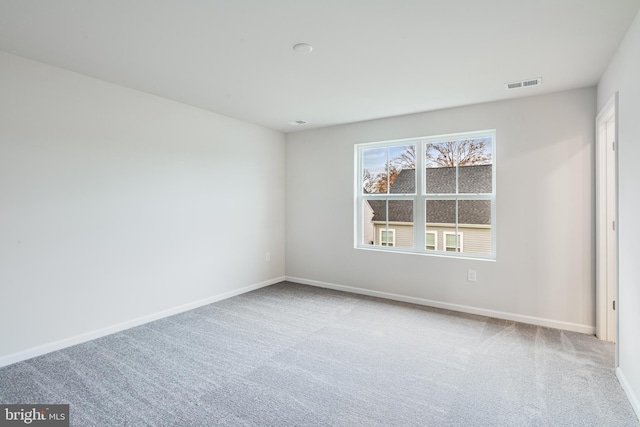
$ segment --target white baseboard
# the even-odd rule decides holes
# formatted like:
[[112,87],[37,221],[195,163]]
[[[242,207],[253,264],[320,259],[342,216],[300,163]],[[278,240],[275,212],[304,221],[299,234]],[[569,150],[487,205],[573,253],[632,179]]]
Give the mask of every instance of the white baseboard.
[[636,418],[640,419],[640,401],[629,384],[623,372],[619,366],[616,370],[616,375],[622,388],[626,394],[629,401],[636,414]]
[[591,335],[595,335],[595,327],[593,326],[560,321],[517,314],[486,309],[431,300],[366,289],[335,284],[300,278],[287,276],[285,280],[297,283],[365,295],[398,301],[472,314],[513,321],[552,328],[577,332]]
[[42,345],[0,357],[0,367],[6,366],[15,363],[75,345],[122,331],[137,326],[187,311],[232,297],[280,282],[286,280],[283,276],[266,281],[251,285],[221,294],[175,307],[103,328]]

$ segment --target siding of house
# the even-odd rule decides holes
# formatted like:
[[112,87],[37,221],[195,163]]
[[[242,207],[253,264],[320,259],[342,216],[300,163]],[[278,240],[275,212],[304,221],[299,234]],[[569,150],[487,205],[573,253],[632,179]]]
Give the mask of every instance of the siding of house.
[[[491,229],[489,226],[475,225],[461,225],[458,230],[463,234],[463,253],[485,255],[491,255],[492,242],[491,241]],[[395,230],[395,247],[413,247],[413,225],[405,223],[389,223],[389,230]],[[437,234],[437,251],[445,251],[444,245],[445,243],[444,234],[446,232],[455,233],[455,226],[447,226],[427,224],[426,231],[435,231]],[[380,245],[380,230],[384,230],[386,227],[384,223],[374,223],[374,245]]]
[[369,203],[365,201],[363,204],[363,244],[369,244],[374,241],[375,227],[372,223],[374,213]]
[[[389,223],[389,230],[395,230],[395,247],[413,248],[413,225],[405,223]],[[374,237],[375,235],[374,245],[381,245],[380,236],[380,231],[386,229],[386,226],[382,223],[374,223],[375,230]]]
[[[491,241],[491,228],[486,226],[468,225],[459,225],[458,229],[462,236],[463,243],[462,250],[463,253],[472,254],[491,255],[492,242]],[[455,233],[455,227],[432,226],[431,224],[427,224],[427,231],[436,231],[437,235],[437,250],[443,251],[445,242],[444,235],[445,232]]]

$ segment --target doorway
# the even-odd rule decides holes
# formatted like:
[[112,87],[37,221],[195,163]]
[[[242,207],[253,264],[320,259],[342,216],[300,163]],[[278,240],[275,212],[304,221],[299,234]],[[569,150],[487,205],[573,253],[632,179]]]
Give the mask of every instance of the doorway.
[[618,228],[617,217],[617,92],[598,115],[596,119],[596,334],[599,339],[612,342],[617,342],[617,232]]

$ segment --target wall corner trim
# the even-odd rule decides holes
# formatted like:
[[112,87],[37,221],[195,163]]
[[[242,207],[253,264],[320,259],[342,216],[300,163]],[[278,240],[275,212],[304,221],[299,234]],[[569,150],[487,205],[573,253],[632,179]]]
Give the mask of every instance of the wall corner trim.
[[354,287],[289,276],[285,280],[292,282],[307,285],[337,290],[353,293],[409,303],[448,310],[506,320],[546,327],[576,332],[591,335],[595,335],[595,326],[579,324],[529,316],[474,307],[443,302],[408,296]]
[[247,286],[210,297],[185,304],[147,315],[96,330],[38,346],[7,355],[0,356],[0,368],[6,366],[79,344],[99,338],[174,315],[207,305],[271,285],[284,281],[285,277],[277,277],[277,278]]
[[634,392],[626,378],[621,368],[617,366],[616,371],[616,376],[632,407],[635,412],[637,418],[640,419],[640,401],[638,397]]

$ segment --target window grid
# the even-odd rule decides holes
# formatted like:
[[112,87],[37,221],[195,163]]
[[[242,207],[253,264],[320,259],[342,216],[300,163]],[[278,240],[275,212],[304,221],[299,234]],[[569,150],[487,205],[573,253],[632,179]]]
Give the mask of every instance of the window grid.
[[[484,131],[423,138],[356,145],[356,218],[357,230],[363,230],[361,210],[364,202],[386,201],[384,227],[389,230],[389,224],[394,219],[389,217],[389,202],[404,200],[411,201],[413,205],[413,221],[410,226],[421,223],[427,225],[427,230],[421,233],[418,227],[414,227],[413,248],[398,248],[395,241],[396,237],[395,230],[391,235],[393,239],[393,246],[383,245],[380,237],[381,246],[373,245],[380,249],[394,251],[447,254],[449,256],[495,259],[495,141],[495,131]],[[485,139],[490,143],[490,162],[485,164],[491,171],[491,192],[475,193],[470,192],[460,193],[461,189],[460,169],[464,166],[455,165],[455,193],[427,193],[425,153],[429,145],[451,140],[463,140]],[[484,228],[489,230],[490,235],[487,252],[466,254],[462,237],[463,233],[460,229],[460,220],[459,201],[488,201],[490,208],[490,223]],[[443,241],[442,248],[428,243],[429,233],[437,240],[438,231],[428,230],[426,204],[430,201],[455,201],[455,220],[451,222],[454,227],[446,233],[460,237],[458,247],[461,252],[449,252],[446,246],[445,231],[442,231]],[[393,191],[393,184],[389,182],[391,158],[393,148],[415,146],[415,156],[416,160],[414,186],[411,192],[399,193]],[[386,149],[386,161],[387,183],[385,192],[377,193],[369,193],[363,190],[363,153],[375,149]],[[360,234],[356,233],[356,247],[371,248],[370,242],[364,243]]]

